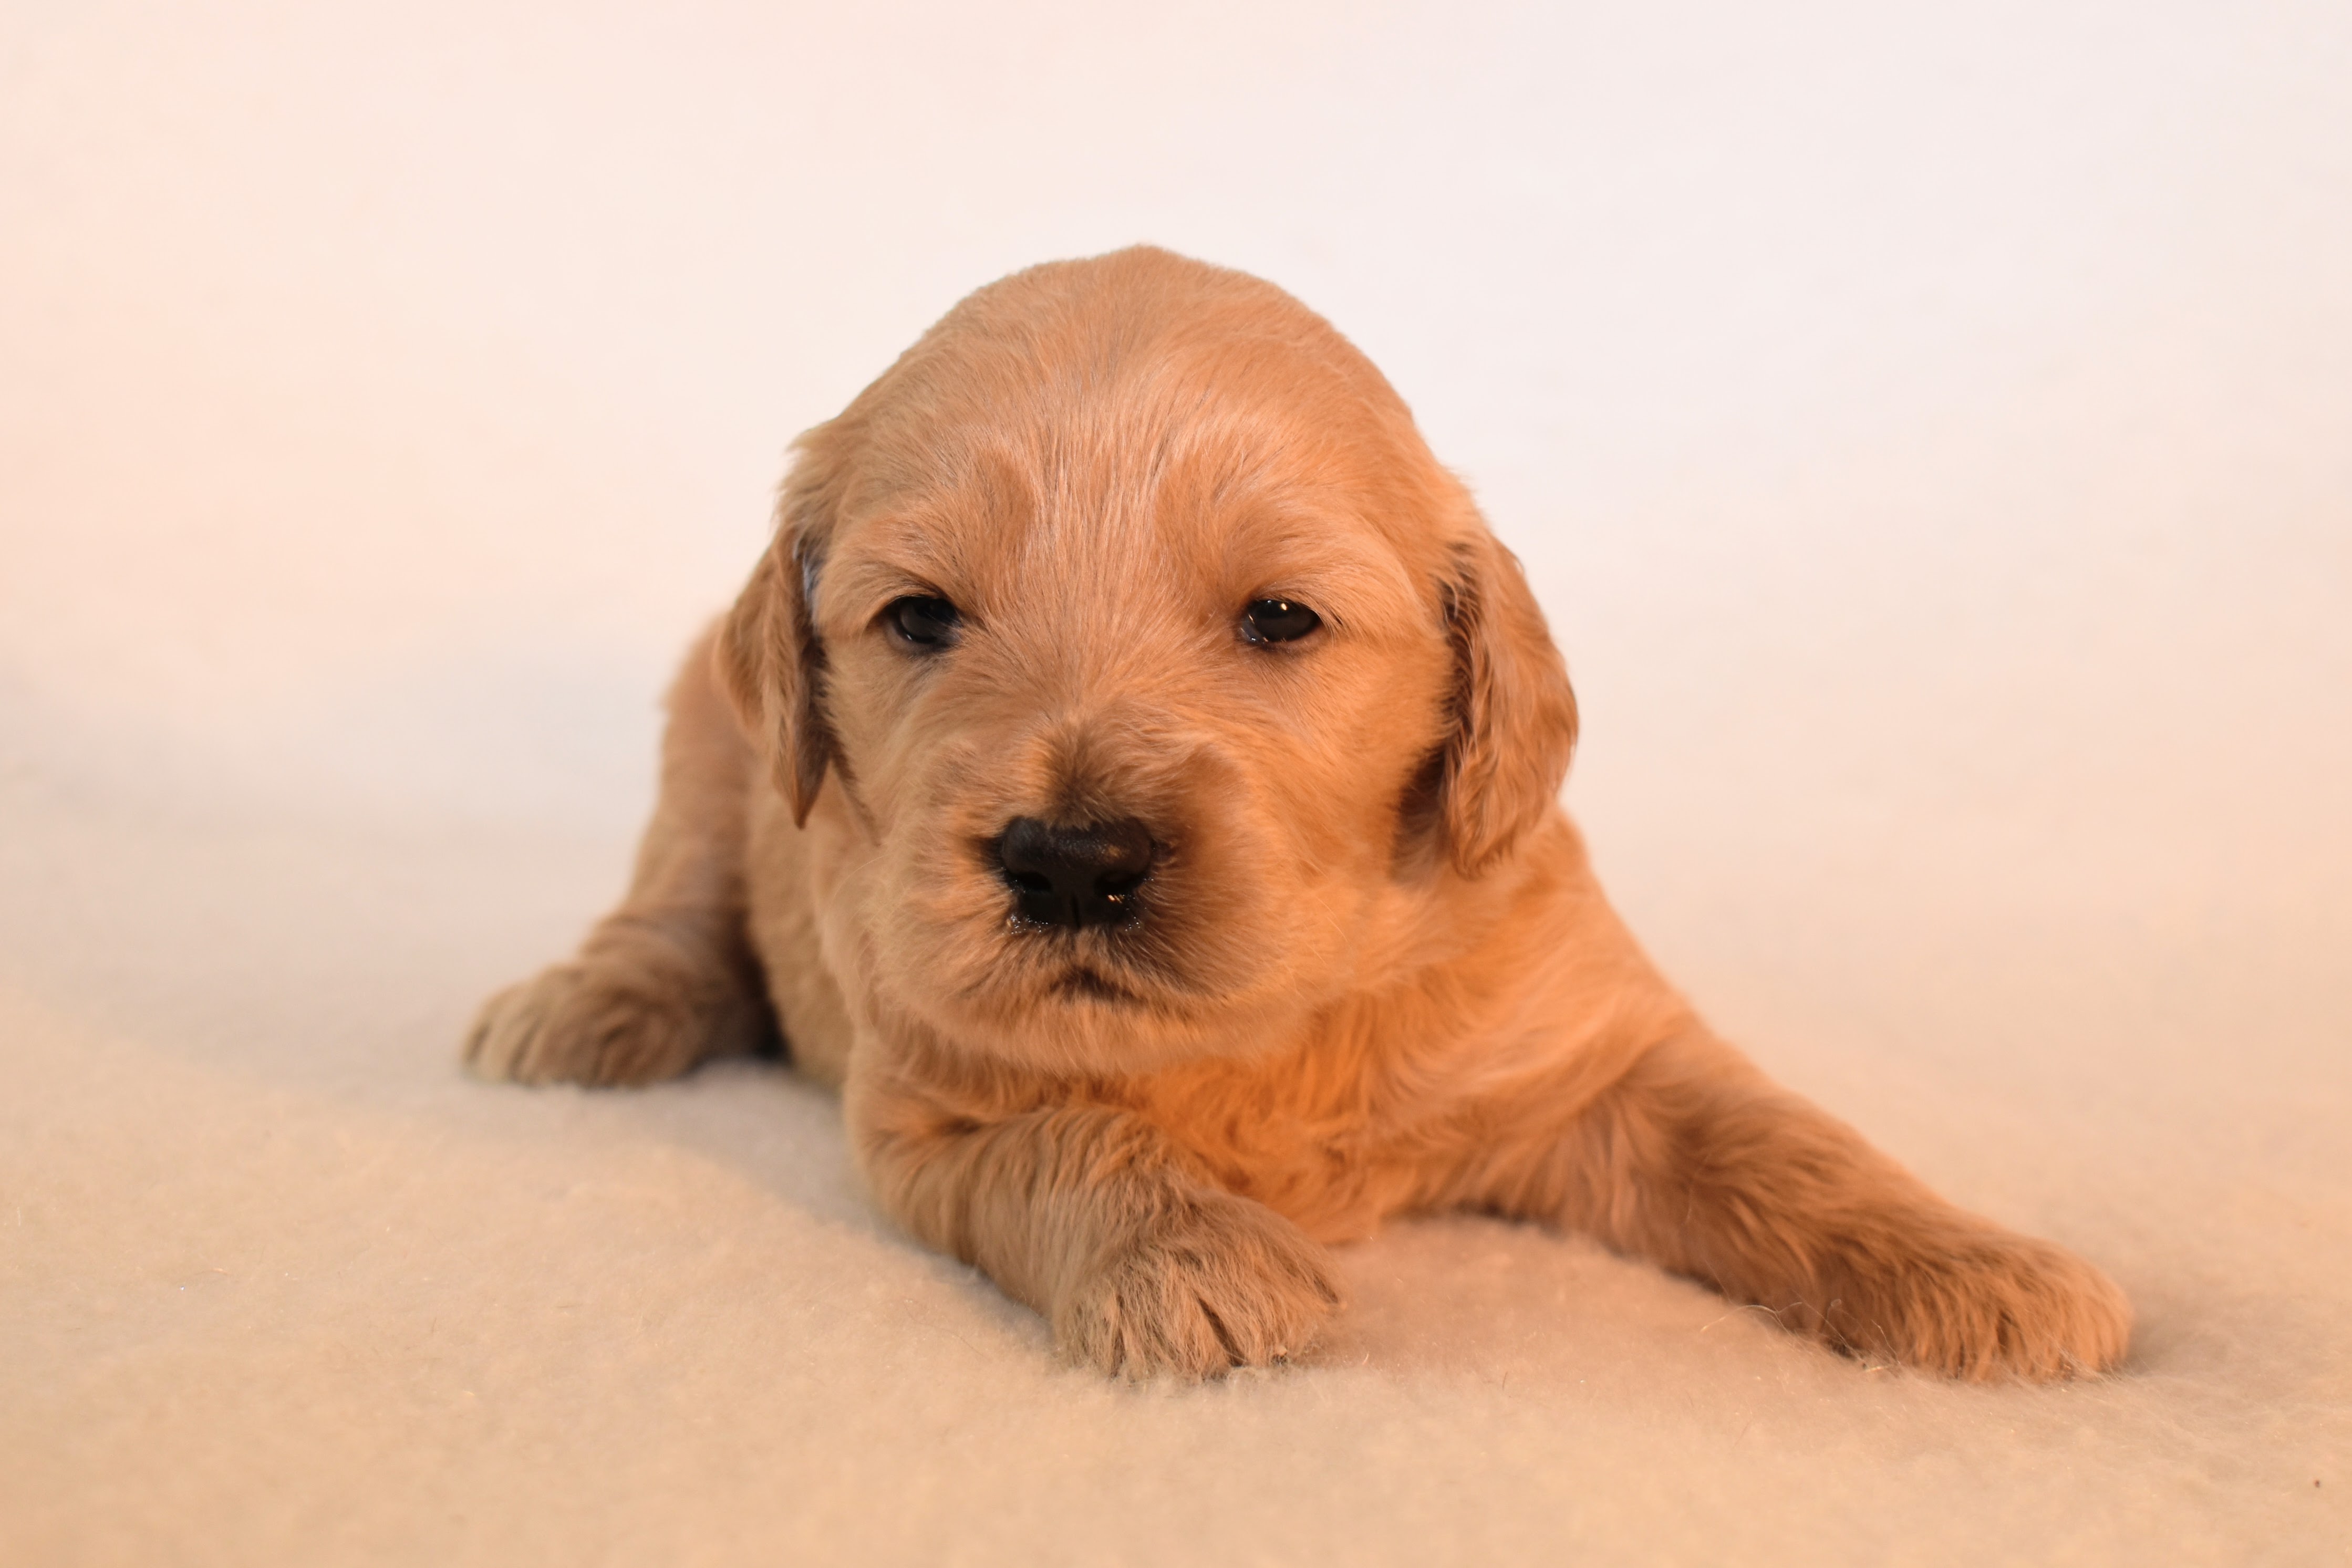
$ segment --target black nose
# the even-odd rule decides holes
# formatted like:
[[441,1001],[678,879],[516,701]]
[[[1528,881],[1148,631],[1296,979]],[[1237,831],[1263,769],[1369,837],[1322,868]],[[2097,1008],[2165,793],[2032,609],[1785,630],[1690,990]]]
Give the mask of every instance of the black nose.
[[1154,854],[1150,835],[1140,821],[1129,820],[1081,827],[1060,827],[1025,817],[1012,821],[995,845],[1004,879],[1014,892],[1020,917],[1040,925],[1070,928],[1122,924],[1135,917],[1133,893],[1149,876]]

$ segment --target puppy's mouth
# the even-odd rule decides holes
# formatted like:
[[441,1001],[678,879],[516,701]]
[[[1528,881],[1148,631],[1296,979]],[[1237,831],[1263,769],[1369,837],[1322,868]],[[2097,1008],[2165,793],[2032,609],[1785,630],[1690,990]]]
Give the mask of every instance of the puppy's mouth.
[[1122,1006],[1140,1006],[1143,998],[1087,965],[1077,964],[1067,967],[1049,983],[1048,992],[1057,998],[1074,1000],[1088,1000]]

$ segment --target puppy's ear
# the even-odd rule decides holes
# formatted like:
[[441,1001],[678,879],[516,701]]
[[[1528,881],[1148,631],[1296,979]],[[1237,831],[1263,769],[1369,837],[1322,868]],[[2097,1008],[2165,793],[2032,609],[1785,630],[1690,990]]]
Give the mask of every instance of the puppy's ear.
[[1482,526],[1454,546],[1449,571],[1440,583],[1441,603],[1455,662],[1454,724],[1441,759],[1440,810],[1450,857],[1462,874],[1475,877],[1499,860],[1550,808],[1565,778],[1578,731],[1577,706],[1566,670],[1517,559]]
[[795,516],[807,491],[788,486],[775,539],[759,562],[712,645],[718,674],[745,728],[767,745],[776,785],[789,802],[795,825],[803,825],[831,765],[836,764],[836,744],[823,709],[825,653],[814,631],[810,604],[822,559],[817,536]]

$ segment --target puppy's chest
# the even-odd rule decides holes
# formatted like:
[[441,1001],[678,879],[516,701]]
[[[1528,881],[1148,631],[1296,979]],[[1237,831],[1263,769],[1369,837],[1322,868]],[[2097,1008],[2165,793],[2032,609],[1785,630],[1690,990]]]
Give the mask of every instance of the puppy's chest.
[[1360,1061],[1345,1061],[1309,1051],[1271,1062],[1197,1064],[1135,1084],[1133,1103],[1230,1189],[1269,1205],[1321,1240],[1337,1241],[1370,1235],[1385,1217],[1425,1200],[1458,1157],[1454,1124],[1459,1108],[1440,1098],[1412,1095],[1396,1074]]

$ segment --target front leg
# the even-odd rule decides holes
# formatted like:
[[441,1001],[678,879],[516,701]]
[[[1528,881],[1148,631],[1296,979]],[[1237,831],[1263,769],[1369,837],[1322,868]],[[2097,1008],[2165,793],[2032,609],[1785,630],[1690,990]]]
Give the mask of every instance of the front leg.
[[1654,1046],[1622,1080],[1590,1106],[1546,1158],[1533,1163],[1506,1205],[1585,1229],[1611,1245],[1717,1287],[1734,1301],[1769,1308],[1783,1325],[1847,1352],[1975,1380],[2011,1375],[2038,1380],[2096,1373],[2118,1364],[2126,1351],[2132,1313],[2125,1296],[2102,1272],[2056,1246],[1997,1228],[1947,1203],[1845,1126],[1772,1083],[1727,1044],[1695,1034]]
[[1305,1351],[1339,1300],[1323,1250],[1272,1209],[1217,1187],[1188,1166],[1160,1130],[1136,1113],[1107,1105],[1059,1104],[987,1113],[867,1069],[876,1051],[854,1052],[846,1110],[863,1168],[883,1207],[919,1239],[982,1269],[1007,1293],[1045,1315],[1064,1357],[1131,1378],[1213,1376],[1234,1366],[1266,1364]]

